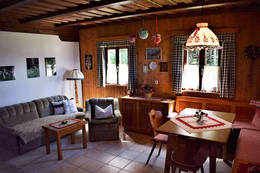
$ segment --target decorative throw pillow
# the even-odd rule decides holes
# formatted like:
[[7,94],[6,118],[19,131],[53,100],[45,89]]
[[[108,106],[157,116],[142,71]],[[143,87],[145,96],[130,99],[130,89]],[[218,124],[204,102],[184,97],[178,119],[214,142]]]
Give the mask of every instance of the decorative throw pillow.
[[96,105],[95,106],[95,119],[101,119],[108,118],[112,117],[113,113],[113,109],[112,104],[108,106],[104,109],[103,109],[100,107]]
[[257,127],[260,128],[260,107],[257,107],[256,110],[254,117],[252,121],[252,124]]
[[63,104],[63,101],[58,101],[60,102],[52,102],[52,103],[54,110],[54,114],[56,115],[60,114],[64,114],[65,112]]
[[66,114],[77,112],[78,112],[76,104],[75,99],[71,99],[69,100],[65,100],[63,101],[64,109]]

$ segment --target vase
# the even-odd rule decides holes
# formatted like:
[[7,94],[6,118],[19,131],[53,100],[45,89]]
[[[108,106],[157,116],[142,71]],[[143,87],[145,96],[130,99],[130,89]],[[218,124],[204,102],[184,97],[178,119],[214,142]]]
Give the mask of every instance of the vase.
[[144,94],[145,98],[151,98],[152,97],[152,93],[146,93]]

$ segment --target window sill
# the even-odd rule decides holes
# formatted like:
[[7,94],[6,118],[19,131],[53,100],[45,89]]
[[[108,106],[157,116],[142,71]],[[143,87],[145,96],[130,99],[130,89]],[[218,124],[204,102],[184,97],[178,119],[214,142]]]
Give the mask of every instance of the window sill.
[[123,85],[115,84],[106,84],[106,86],[109,86],[114,87],[112,86],[117,87],[127,87],[127,85]]
[[199,97],[214,98],[219,98],[220,96],[219,92],[207,92],[192,90],[182,90],[182,95],[185,96],[192,96]]

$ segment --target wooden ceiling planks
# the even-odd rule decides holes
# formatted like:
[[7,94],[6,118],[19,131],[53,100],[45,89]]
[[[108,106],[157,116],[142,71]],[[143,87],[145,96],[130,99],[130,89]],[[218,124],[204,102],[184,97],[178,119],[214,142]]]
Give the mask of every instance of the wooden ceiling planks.
[[[204,0],[206,1],[198,0],[16,0],[2,1],[0,0],[0,19],[11,18],[8,21],[2,20],[0,26],[13,26],[12,23],[20,23],[19,26],[35,26],[38,22],[42,25],[46,24],[48,26],[52,25],[57,27],[64,27],[94,25],[105,23],[114,23],[124,21],[130,21],[134,19],[137,19],[143,16],[148,16],[145,18],[162,15],[173,14],[177,13],[185,15],[193,13],[195,14],[200,8],[208,8],[212,9],[219,8],[234,7],[245,4],[249,2],[260,2],[256,0]],[[8,25],[10,22],[12,25]],[[63,28],[59,28],[60,31]]]

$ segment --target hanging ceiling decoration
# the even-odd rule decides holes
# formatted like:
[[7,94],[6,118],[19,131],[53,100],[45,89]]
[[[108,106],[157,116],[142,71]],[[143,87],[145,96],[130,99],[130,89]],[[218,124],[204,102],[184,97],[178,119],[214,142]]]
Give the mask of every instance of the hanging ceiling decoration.
[[139,30],[139,37],[144,40],[148,38],[149,35],[148,30],[144,29],[144,17],[142,23],[143,27]]
[[157,46],[161,41],[161,36],[158,32],[158,27],[157,16],[156,18],[156,34],[152,36],[152,40]]
[[187,49],[206,49],[204,48],[211,49],[220,49],[222,48],[220,45],[219,41],[217,37],[208,27],[208,23],[197,23],[197,27],[193,33],[191,34],[187,40],[185,47]]
[[129,35],[129,42],[131,43],[135,43],[136,39],[136,36],[134,35]]

